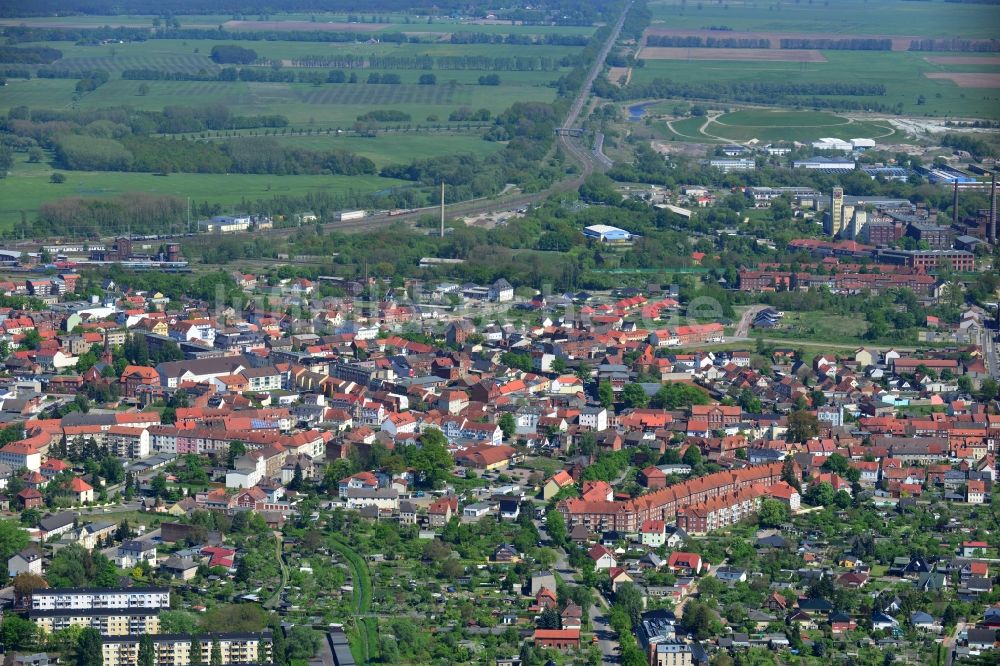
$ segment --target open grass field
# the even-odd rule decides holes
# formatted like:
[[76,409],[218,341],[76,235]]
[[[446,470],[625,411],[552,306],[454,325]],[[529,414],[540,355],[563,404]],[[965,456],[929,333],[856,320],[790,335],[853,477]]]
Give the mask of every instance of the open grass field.
[[842,343],[849,344],[862,342],[861,336],[867,331],[867,324],[863,317],[838,315],[821,311],[806,311],[804,312],[786,312],[780,328],[766,331],[764,335],[769,338],[780,338],[792,340],[805,340],[819,342]]
[[947,3],[942,0],[915,2],[903,0],[818,0],[794,2],[763,2],[759,0],[707,0],[701,3],[681,0],[651,0],[649,5],[654,17],[653,27],[696,29],[724,26],[732,30],[755,31],[807,32],[833,36],[870,35],[912,35],[924,37],[961,37],[973,39],[989,39],[997,36],[997,9],[995,5],[983,4]]
[[333,135],[281,137],[279,141],[284,145],[316,150],[337,149],[346,150],[373,160],[379,168],[388,164],[404,163],[416,158],[428,158],[447,155],[466,154],[485,156],[501,150],[506,144],[482,140],[477,133],[464,134],[432,133],[423,134],[385,133],[372,138],[353,136],[337,136]]
[[[633,69],[632,80],[640,84],[660,77],[681,83],[710,81],[729,82],[755,81],[781,83],[828,83],[841,82],[881,84],[886,86],[886,95],[878,97],[850,99],[889,106],[902,103],[904,115],[930,115],[1000,119],[1000,91],[996,88],[961,88],[952,81],[930,79],[923,75],[928,72],[952,71],[957,73],[974,71],[971,65],[944,65],[928,63],[922,53],[897,52],[823,51],[826,63],[799,63],[731,61],[721,62],[648,60],[644,67]],[[979,66],[990,70],[984,73],[995,73],[1000,67]],[[917,104],[922,95],[925,103]]]
[[42,203],[67,196],[106,197],[129,192],[142,192],[190,197],[193,202],[209,201],[236,207],[244,200],[269,199],[276,195],[300,196],[317,191],[368,193],[410,184],[402,181],[374,176],[327,176],[313,175],[281,176],[242,174],[174,174],[164,177],[146,173],[66,171],[66,183],[50,184],[49,179],[54,170],[49,164],[27,163],[21,154],[7,178],[0,179],[0,230],[7,230],[20,222],[22,210],[31,218]]

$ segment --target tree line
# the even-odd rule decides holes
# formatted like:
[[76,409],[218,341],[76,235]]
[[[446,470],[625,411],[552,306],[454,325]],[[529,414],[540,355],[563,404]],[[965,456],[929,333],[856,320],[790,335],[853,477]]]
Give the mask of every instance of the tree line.
[[166,134],[265,128],[280,128],[288,126],[288,118],[278,115],[246,116],[233,115],[227,106],[220,104],[207,104],[199,106],[167,106],[161,111],[137,110],[128,106],[62,110],[46,109],[31,109],[25,106],[12,107],[9,111],[5,120],[0,120],[0,130],[42,141],[46,140],[57,134],[75,130],[96,123],[117,135],[129,134],[144,135],[157,133]]
[[724,48],[748,48],[769,49],[771,45],[770,39],[733,38],[723,37],[678,36],[670,35],[650,35],[647,39],[647,46],[652,47]]
[[24,47],[0,46],[0,62],[7,63],[38,65],[36,64],[49,64],[63,57],[63,53],[57,49],[46,47]]
[[595,82],[595,93],[603,97],[622,100],[633,99],[664,98],[706,99],[719,100],[723,99],[750,102],[773,103],[794,96],[824,96],[853,97],[885,96],[886,86],[879,84],[845,82],[811,83],[747,81],[720,82],[707,81],[680,83],[662,77],[645,84],[632,84],[620,89],[599,79]]
[[285,175],[310,174],[359,175],[374,174],[377,168],[370,159],[342,150],[317,151],[283,146],[275,139],[264,137],[242,137],[218,143],[203,142],[185,139],[175,140],[147,136],[131,135],[117,139],[79,134],[65,134],[55,138],[54,143],[56,163],[62,168],[70,170],[154,172],[231,173]]
[[550,33],[542,35],[509,34],[474,32],[453,32],[448,41],[453,44],[492,44],[525,45],[539,46],[544,45],[567,46],[585,46],[588,42],[588,38],[583,35],[563,35]]
[[308,55],[291,60],[294,67],[331,67],[343,69],[406,69],[429,70],[474,70],[497,71],[557,71],[560,67],[569,65],[571,58],[556,59],[549,57],[522,56],[502,57],[456,55],[452,56],[436,56],[422,55],[400,56],[359,55],[351,54],[332,54],[328,55]]
[[819,38],[784,38],[779,41],[780,49],[807,49],[830,50],[856,50],[879,51],[892,51],[892,40],[876,38],[849,38],[841,39]]
[[926,39],[910,40],[909,51],[940,51],[963,52],[995,52],[1000,51],[1000,40],[993,39],[987,40],[978,40],[954,38],[934,39]]

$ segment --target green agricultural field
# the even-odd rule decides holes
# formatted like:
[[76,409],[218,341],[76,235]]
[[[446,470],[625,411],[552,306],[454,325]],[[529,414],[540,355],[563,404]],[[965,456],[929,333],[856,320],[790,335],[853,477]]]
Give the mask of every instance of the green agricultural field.
[[0,179],[0,230],[10,229],[20,221],[22,210],[31,219],[42,203],[67,196],[106,197],[129,192],[140,192],[190,197],[193,202],[216,202],[226,206],[237,206],[242,201],[268,200],[277,195],[301,196],[310,192],[322,191],[367,193],[410,185],[403,181],[375,176],[332,176],[310,175],[283,176],[234,174],[174,174],[164,177],[146,173],[65,171],[66,183],[53,184],[48,181],[54,169],[46,164],[31,164],[21,155],[6,179]]
[[[99,69],[117,73],[125,69],[147,68],[168,71],[197,71],[201,67],[211,72],[220,69],[209,57],[212,47],[218,44],[236,44],[253,50],[262,58],[281,61],[287,66],[293,66],[293,61],[312,56],[340,56],[349,55],[363,57],[387,56],[400,57],[430,56],[435,57],[461,56],[480,57],[530,57],[558,59],[579,53],[580,47],[539,45],[509,45],[429,43],[389,43],[284,41],[184,40],[154,39],[146,41],[104,45],[81,45],[70,42],[25,42],[23,46],[43,46],[57,49],[63,53],[63,58],[52,65],[60,68]],[[549,78],[557,78],[557,74],[549,72]]]
[[697,2],[689,0],[651,0],[649,5],[654,17],[653,27],[695,29],[724,26],[734,30],[797,32],[812,32],[821,35],[871,35],[875,34],[930,37],[956,37],[983,39],[995,38],[997,33],[996,6],[991,4],[947,3],[942,0],[911,1],[905,0],[810,0],[780,3],[760,0],[726,0]]
[[[590,26],[561,26],[478,24],[458,21],[448,18],[435,18],[429,22],[428,18],[404,14],[379,14],[379,21],[388,21],[389,26],[378,28],[380,32],[434,33],[473,32],[496,34],[543,35],[547,34],[570,35],[591,35],[597,28]],[[121,15],[109,16],[32,17],[25,19],[0,19],[0,27],[7,25],[22,25],[58,28],[94,28],[106,26],[152,27],[156,18],[152,15]],[[240,17],[217,14],[180,15],[176,17],[183,28],[215,28],[234,19],[253,21],[259,19],[255,15]],[[317,12],[313,13],[288,13],[268,15],[268,21],[315,21],[317,29],[327,22],[340,23],[348,21],[348,14]],[[367,24],[358,24],[359,31],[369,32]]]
[[[333,84],[318,86],[294,83],[155,81],[146,82],[115,79],[74,101],[75,81],[46,79],[12,80],[0,90],[0,113],[6,113],[11,107],[24,105],[36,108],[98,108],[127,104],[139,109],[158,110],[170,105],[201,105],[219,103],[226,105],[241,115],[278,114],[286,116],[293,127],[350,128],[356,121],[358,116],[375,109],[392,109],[411,114],[413,124],[426,123],[429,116],[436,115],[440,122],[447,122],[449,113],[461,107],[486,108],[496,115],[516,101],[552,102],[557,91],[544,85],[518,84],[491,86],[468,84],[425,86],[418,85]],[[138,93],[143,83],[149,88],[146,96]],[[454,76],[479,74],[473,72],[451,72]]]
[[[354,123],[358,116],[374,109],[389,108],[411,114],[413,123],[446,122],[449,114],[459,107],[485,108],[497,115],[515,101],[551,102],[555,97],[554,82],[567,71],[500,71],[500,86],[480,86],[478,81],[484,70],[352,70],[360,83],[320,84],[194,81],[136,81],[117,78],[124,69],[145,69],[194,73],[203,70],[213,74],[221,68],[207,56],[215,42],[206,40],[151,40],[125,44],[87,46],[66,42],[39,42],[24,45],[57,48],[65,55],[54,67],[84,70],[97,69],[112,73],[112,81],[80,97],[74,93],[75,81],[55,79],[12,80],[0,92],[0,113],[20,104],[36,108],[96,108],[125,104],[141,109],[159,110],[168,105],[224,104],[240,115],[281,114],[297,127],[346,127]],[[241,42],[264,58],[282,62],[289,67],[298,59],[310,56],[333,56],[338,55],[419,57],[457,55],[549,58],[555,61],[578,52],[578,48],[551,46],[456,45],[445,43],[407,44],[322,43],[291,41]],[[401,85],[366,84],[369,75],[374,73],[399,75]],[[438,85],[418,85],[421,75],[435,73]],[[311,70],[323,74],[334,67],[322,67]],[[140,86],[148,87],[148,94],[139,95]]]
[[[946,67],[928,63],[924,56],[950,55],[898,52],[822,51],[828,63],[717,61],[646,60],[644,67],[634,69],[632,80],[639,84],[662,78],[681,83],[699,83],[705,81],[732,82],[754,81],[780,83],[848,83],[885,84],[885,96],[864,98],[852,97],[847,99],[891,106],[902,103],[904,115],[929,115],[1000,119],[1000,90],[993,88],[961,88],[949,80],[926,79],[924,73],[947,71],[983,71],[952,65]],[[986,67],[985,72],[999,72],[1000,67]]]

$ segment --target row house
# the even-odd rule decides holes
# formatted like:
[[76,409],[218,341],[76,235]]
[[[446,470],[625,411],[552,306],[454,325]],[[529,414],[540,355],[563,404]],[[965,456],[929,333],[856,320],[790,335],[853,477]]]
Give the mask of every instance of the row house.
[[700,535],[732,525],[758,512],[765,492],[761,486],[753,486],[733,493],[714,497],[706,501],[677,510],[676,522],[678,527],[693,535]]
[[[664,488],[625,502],[588,501],[581,499],[572,499],[561,502],[558,507],[570,528],[580,523],[591,529],[614,530],[635,533],[645,520],[662,520],[673,523],[679,510],[701,503],[711,498],[729,494],[758,485],[762,494],[764,489],[778,483],[781,479],[783,462],[777,462],[731,471],[721,471]],[[794,474],[801,476],[797,466]]]

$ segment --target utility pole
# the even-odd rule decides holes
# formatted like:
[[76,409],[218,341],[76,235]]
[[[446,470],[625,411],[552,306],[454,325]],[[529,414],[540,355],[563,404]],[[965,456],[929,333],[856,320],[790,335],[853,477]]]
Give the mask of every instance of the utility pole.
[[444,239],[445,231],[445,185],[443,181],[441,182],[440,205],[440,237]]

